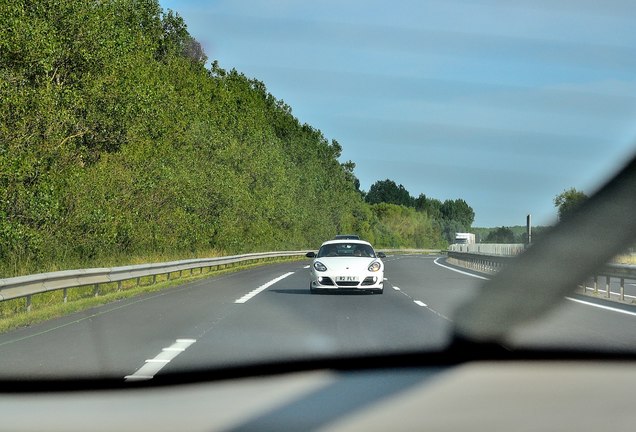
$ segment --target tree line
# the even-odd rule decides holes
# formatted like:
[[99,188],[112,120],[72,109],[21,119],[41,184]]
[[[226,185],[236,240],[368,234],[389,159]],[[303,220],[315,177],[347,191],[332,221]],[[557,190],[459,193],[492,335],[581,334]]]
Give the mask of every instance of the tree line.
[[444,247],[444,219],[468,227],[473,219],[460,211],[465,203],[444,203],[421,197],[407,204],[385,200],[374,201],[360,192],[353,161],[339,162],[342,146],[310,125],[299,122],[289,105],[269,93],[264,83],[232,69],[227,71],[214,60],[209,67],[203,47],[190,35],[183,19],[177,13],[162,10],[157,0],[113,0],[94,2],[67,0],[36,0],[0,3],[0,277],[66,268],[122,263],[157,255],[186,257],[214,252],[227,253],[315,247],[335,234],[354,232],[382,247]]
[[432,220],[433,229],[440,233],[446,242],[452,243],[456,233],[469,231],[475,218],[475,211],[462,199],[448,200],[443,201],[428,197],[422,193],[416,198],[401,184],[396,184],[394,180],[387,179],[375,182],[364,196],[367,203],[371,204],[388,203],[414,209],[419,213],[424,213]]

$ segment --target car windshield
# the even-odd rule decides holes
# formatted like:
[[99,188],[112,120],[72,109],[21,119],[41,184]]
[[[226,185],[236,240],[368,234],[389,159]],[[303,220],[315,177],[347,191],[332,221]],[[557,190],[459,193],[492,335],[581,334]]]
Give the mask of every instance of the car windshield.
[[[620,240],[611,235],[635,216],[618,198],[593,201],[596,192],[631,160],[636,149],[636,2],[629,0],[437,0],[353,1],[33,0],[0,3],[0,379],[111,377],[137,382],[170,373],[258,363],[443,350],[458,334],[504,344],[509,350],[547,348],[636,353],[636,237],[626,228]],[[530,257],[538,267],[507,274],[519,257]],[[577,227],[566,236],[560,228]],[[537,254],[552,260],[539,264]]]
[[343,242],[341,243],[333,243],[322,245],[317,255],[319,258],[324,257],[360,257],[375,258],[375,253],[372,247],[366,244],[354,243],[347,243]]

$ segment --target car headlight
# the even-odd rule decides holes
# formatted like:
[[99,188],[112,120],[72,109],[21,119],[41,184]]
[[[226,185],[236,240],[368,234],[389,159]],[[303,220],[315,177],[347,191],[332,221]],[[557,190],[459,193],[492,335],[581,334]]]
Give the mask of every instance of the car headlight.
[[327,268],[325,265],[318,261],[316,261],[313,265],[314,269],[318,271],[323,272],[327,270]]
[[369,271],[372,272],[376,272],[380,270],[381,269],[381,265],[380,262],[376,261],[375,261],[371,263],[371,264],[368,268]]

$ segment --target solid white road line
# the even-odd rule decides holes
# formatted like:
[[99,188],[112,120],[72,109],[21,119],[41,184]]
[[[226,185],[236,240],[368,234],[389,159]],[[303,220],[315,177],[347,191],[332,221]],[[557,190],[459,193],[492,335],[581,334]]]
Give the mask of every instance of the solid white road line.
[[264,284],[240,298],[233,302],[237,304],[242,304],[246,302],[261,292],[283,279],[295,273],[293,272],[289,272],[275,279]]
[[[576,299],[569,297],[564,297],[568,300],[578,303],[602,309],[624,314],[634,316],[636,316],[636,313],[620,309],[594,303],[588,302],[582,300]],[[478,278],[486,280],[491,280],[488,278],[461,271],[444,265],[437,262],[438,258],[434,260],[435,264],[442,267],[459,273]],[[605,292],[607,291],[599,290],[599,292]],[[611,294],[619,295],[619,293],[613,293]],[[631,297],[633,296],[624,295],[627,297]]]
[[396,286],[393,286],[393,289],[397,291],[400,291],[400,288]]
[[594,307],[619,313],[625,314],[627,315],[636,316],[636,313],[624,310],[594,303],[588,302],[582,300],[576,299],[570,297],[566,297],[566,299],[574,302]]
[[434,259],[434,263],[439,266],[458,273],[466,275],[484,280],[490,280],[489,278],[462,271],[445,265],[439,263],[438,260],[441,258]]
[[197,341],[194,339],[177,339],[175,343],[169,347],[165,348],[158,354],[154,358],[145,360],[145,364],[132,374],[124,377],[125,381],[131,381],[150,380],[164,367],[173,359]]

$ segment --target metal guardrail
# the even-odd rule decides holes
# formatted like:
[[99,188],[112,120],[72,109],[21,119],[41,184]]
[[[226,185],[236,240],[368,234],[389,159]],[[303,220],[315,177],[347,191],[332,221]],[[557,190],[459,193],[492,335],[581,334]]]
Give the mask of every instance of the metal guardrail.
[[183,271],[190,271],[191,275],[195,269],[203,269],[257,260],[304,255],[308,251],[286,251],[282,252],[275,252],[255,253],[222,257],[185,260],[162,263],[136,265],[108,268],[99,268],[70,270],[30,275],[0,279],[0,301],[26,297],[26,307],[29,311],[31,307],[31,296],[51,291],[64,290],[64,303],[67,299],[67,289],[72,288],[94,286],[94,296],[99,295],[99,285],[117,282],[119,290],[123,281],[136,279],[139,285],[140,278],[153,276],[152,284],[156,282],[156,277],[160,275],[167,275],[169,280],[171,274],[177,272],[181,275]]
[[449,250],[447,253],[449,263],[470,269],[479,272],[490,274],[498,272],[513,256],[489,255],[475,253],[459,252]]
[[[580,285],[585,294],[590,289],[595,293],[599,293],[598,284],[599,277],[605,277],[605,297],[611,299],[612,293],[610,289],[611,282],[611,278],[618,279],[619,289],[618,297],[621,301],[625,301],[626,296],[625,289],[625,281],[636,281],[636,266],[617,264],[607,264],[596,274],[590,278],[593,286],[588,287],[588,281],[585,281]],[[630,297],[636,299],[635,295]]]
[[[619,291],[616,296],[620,301],[625,301],[626,296],[631,297],[636,301],[636,296],[630,296],[626,295],[625,290],[626,281],[636,281],[636,266],[619,264],[607,264],[598,271],[587,280],[580,284],[580,288],[586,293],[591,290],[594,293],[603,292],[606,299],[611,299],[613,294],[609,288],[614,278],[619,287]],[[447,253],[449,263],[479,272],[489,274],[493,274],[497,272],[515,256],[488,255],[484,254],[453,251],[449,249]],[[599,277],[605,278],[605,290],[599,290]]]
[[454,252],[459,252],[477,254],[482,254],[492,256],[515,256],[525,251],[526,245],[521,243],[515,244],[499,244],[477,243],[475,244],[453,244],[448,247],[448,250]]
[[376,251],[379,252],[381,251],[387,253],[396,253],[407,254],[411,253],[416,254],[439,254],[443,251],[439,249],[391,249],[377,248]]

